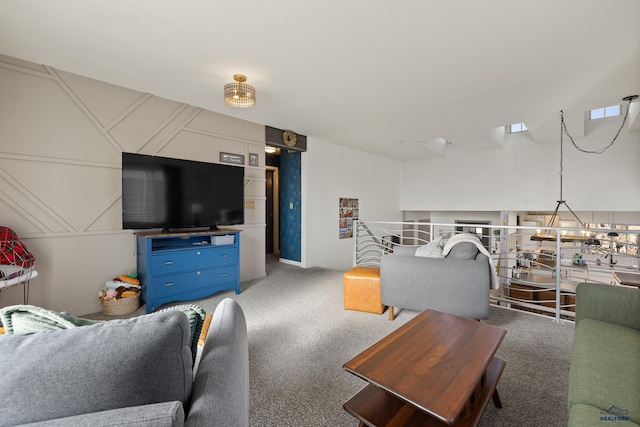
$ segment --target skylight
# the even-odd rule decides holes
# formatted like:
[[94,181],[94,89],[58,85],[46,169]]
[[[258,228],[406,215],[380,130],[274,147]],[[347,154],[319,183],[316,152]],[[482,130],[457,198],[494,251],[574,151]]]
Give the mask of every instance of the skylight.
[[510,134],[511,133],[513,133],[524,132],[528,130],[524,123],[520,123],[511,124],[509,127]]
[[592,120],[604,118],[617,116],[621,115],[621,110],[620,105],[616,105],[612,106],[606,107],[590,110],[590,120]]

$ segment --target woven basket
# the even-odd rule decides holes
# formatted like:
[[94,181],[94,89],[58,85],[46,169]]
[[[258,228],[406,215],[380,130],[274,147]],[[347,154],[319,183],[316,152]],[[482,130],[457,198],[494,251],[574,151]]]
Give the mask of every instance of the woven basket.
[[135,296],[126,298],[106,300],[102,298],[100,300],[102,306],[103,314],[110,316],[122,315],[130,313],[136,310],[140,307],[140,300],[139,296]]

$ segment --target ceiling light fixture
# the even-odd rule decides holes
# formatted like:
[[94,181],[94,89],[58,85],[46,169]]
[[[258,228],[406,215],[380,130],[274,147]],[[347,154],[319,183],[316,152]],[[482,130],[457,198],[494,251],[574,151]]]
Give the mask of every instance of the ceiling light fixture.
[[276,147],[270,146],[265,146],[265,152],[271,154],[276,153],[277,149]]
[[254,87],[245,83],[247,77],[239,73],[233,76],[235,83],[229,83],[224,86],[224,101],[231,106],[241,108],[248,108],[254,106],[256,102],[256,93]]
[[[602,154],[612,146],[618,137],[626,122],[629,112],[631,102],[639,97],[638,95],[632,95],[623,98],[623,100],[628,102],[622,124],[611,142],[606,146],[597,150],[586,150],[578,146],[568,131],[564,119],[564,114],[561,109],[560,114],[560,196],[555,209],[549,220],[547,227],[552,228],[556,218],[559,218],[558,213],[560,206],[564,204],[584,230],[588,227],[581,221],[573,210],[569,206],[563,198],[563,162],[564,158],[563,151],[563,135],[567,135],[576,149],[582,152],[592,154]],[[586,241],[586,243],[592,243],[593,237],[582,235],[563,235],[560,240],[564,242],[577,241]],[[546,240],[556,240],[556,236],[537,232],[531,238],[531,240],[541,241]]]

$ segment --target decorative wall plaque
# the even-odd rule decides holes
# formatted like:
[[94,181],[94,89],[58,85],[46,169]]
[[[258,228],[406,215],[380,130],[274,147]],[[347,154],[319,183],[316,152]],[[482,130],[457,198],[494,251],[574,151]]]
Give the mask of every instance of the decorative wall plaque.
[[268,145],[275,146],[291,151],[299,151],[303,152],[307,150],[307,137],[304,135],[298,134],[291,130],[283,130],[275,128],[269,126],[265,126],[265,140]]
[[220,162],[244,165],[244,155],[228,153],[221,152],[220,155]]

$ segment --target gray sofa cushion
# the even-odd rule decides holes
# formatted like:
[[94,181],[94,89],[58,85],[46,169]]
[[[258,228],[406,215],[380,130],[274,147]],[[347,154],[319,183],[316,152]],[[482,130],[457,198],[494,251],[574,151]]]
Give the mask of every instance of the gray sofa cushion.
[[472,260],[476,258],[476,257],[479,252],[478,248],[472,243],[466,242],[461,242],[452,246],[451,249],[447,255],[447,258],[468,260]]
[[430,242],[423,246],[418,247],[415,252],[415,256],[427,257],[438,258],[444,258],[442,244],[442,237],[438,237]]
[[40,421],[144,404],[173,401],[188,402],[192,385],[192,357],[189,344],[190,326],[186,315],[179,311],[169,311],[134,318],[129,320],[115,320],[78,328],[25,335],[9,335],[0,337],[0,360],[3,364],[3,372],[0,376],[0,388],[3,392],[0,402],[0,426]]
[[130,427],[180,427],[184,425],[184,412],[182,404],[176,401],[116,409],[80,415],[33,423],[23,425],[23,427],[121,427],[125,426]]

